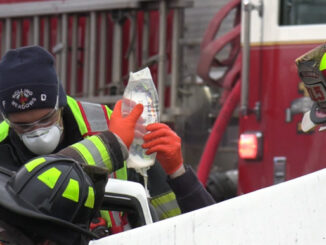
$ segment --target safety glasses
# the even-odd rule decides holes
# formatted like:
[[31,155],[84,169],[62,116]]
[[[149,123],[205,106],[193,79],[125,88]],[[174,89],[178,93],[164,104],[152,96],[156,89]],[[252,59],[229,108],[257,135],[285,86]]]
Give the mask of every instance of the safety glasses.
[[45,127],[50,125],[56,122],[60,119],[61,112],[62,111],[56,108],[52,110],[44,116],[38,120],[30,123],[15,123],[10,121],[6,118],[3,119],[15,130],[20,133],[25,133],[29,131],[30,131],[36,127]]

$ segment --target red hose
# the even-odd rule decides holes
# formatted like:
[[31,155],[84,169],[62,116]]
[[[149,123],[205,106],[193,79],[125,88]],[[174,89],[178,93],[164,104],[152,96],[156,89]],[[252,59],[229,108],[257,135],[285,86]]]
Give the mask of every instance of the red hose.
[[218,116],[215,122],[211,133],[206,143],[204,152],[199,163],[197,171],[197,175],[202,184],[206,186],[207,181],[216,153],[219,144],[234,110],[238,104],[240,99],[240,81],[239,79],[229,95]]

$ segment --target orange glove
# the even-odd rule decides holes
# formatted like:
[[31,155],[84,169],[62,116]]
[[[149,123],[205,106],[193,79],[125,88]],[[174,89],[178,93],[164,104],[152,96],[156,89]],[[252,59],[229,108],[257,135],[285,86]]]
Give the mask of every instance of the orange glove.
[[128,116],[124,117],[122,116],[121,111],[121,106],[122,102],[120,99],[116,104],[114,108],[113,112],[110,118],[110,121],[109,130],[114,133],[118,135],[125,144],[127,147],[129,149],[134,137],[135,126],[138,119],[142,113],[143,109],[143,105],[141,104],[137,104]]
[[179,136],[171,129],[165,124],[161,123],[155,123],[149,124],[146,128],[146,130],[151,131],[143,137],[144,141],[143,148],[148,149],[145,154],[150,154],[156,152],[157,154],[156,158],[160,163],[164,169],[167,174],[170,175],[176,172],[180,168],[183,163],[183,159],[181,149],[181,140]]

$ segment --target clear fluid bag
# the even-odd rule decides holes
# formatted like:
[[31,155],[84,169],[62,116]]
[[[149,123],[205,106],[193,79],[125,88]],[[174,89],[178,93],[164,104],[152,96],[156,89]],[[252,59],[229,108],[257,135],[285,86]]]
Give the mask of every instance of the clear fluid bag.
[[145,127],[149,124],[159,122],[159,109],[158,105],[159,101],[157,91],[150,72],[149,67],[134,73],[130,73],[129,81],[123,95],[122,106],[122,115],[125,116],[129,114],[132,110],[136,104],[142,104],[144,108],[142,113],[136,124],[135,131],[135,136],[133,141],[129,149],[129,157],[127,160],[127,167],[137,169],[142,175],[146,174],[147,169],[154,164],[156,155],[155,153],[149,155],[145,154],[146,150],[141,147],[143,143],[143,136],[145,135],[146,131]]

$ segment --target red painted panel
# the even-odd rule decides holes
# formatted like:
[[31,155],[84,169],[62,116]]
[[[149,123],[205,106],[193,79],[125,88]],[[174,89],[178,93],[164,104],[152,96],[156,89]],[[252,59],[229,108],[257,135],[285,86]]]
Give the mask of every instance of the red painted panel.
[[261,161],[251,161],[239,160],[239,193],[247,193],[273,184],[274,180],[274,172],[273,161],[274,157],[283,156],[287,157],[286,170],[286,180],[294,178],[320,169],[326,166],[326,161],[323,155],[322,144],[326,139],[326,134],[321,133],[305,134],[299,132],[298,125],[302,118],[302,113],[293,116],[292,120],[289,124],[285,121],[286,109],[290,107],[292,101],[303,96],[303,91],[299,91],[299,84],[300,80],[297,74],[295,59],[304,53],[318,45],[317,44],[305,45],[281,45],[258,47],[252,47],[251,51],[250,66],[250,75],[249,104],[252,109],[257,101],[261,101],[261,119],[259,122],[253,114],[240,118],[240,133],[250,130],[261,131],[264,137],[263,158]]

